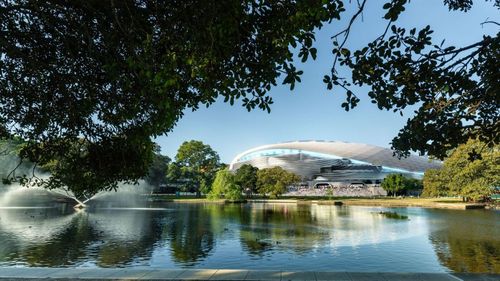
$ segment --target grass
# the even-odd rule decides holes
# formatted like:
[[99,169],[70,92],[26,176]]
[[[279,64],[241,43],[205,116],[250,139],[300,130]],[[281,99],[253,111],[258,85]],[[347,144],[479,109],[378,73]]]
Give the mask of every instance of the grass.
[[172,199],[170,200],[177,199],[206,199],[206,196],[202,195],[203,196],[199,197],[193,195],[189,195],[177,196],[173,194],[154,194],[152,195],[151,195],[153,199],[163,200],[167,200]]
[[202,203],[206,202],[215,203],[245,203],[248,201],[245,199],[235,200],[221,199],[211,200],[213,199],[208,199],[206,196],[202,195],[199,197],[193,195],[183,196],[178,196],[171,194],[156,194],[152,196],[152,200],[154,201],[167,202],[175,202],[186,203],[190,202],[195,203]]
[[484,205],[479,204],[465,203],[460,200],[456,198],[392,198],[388,197],[386,198],[353,198],[342,200],[343,204],[348,205],[376,206],[393,207],[421,207],[432,208],[455,209],[466,209],[476,207],[480,207]]
[[[311,203],[339,205],[368,206],[399,207],[420,207],[433,208],[456,209],[464,209],[483,206],[479,204],[461,202],[463,200],[456,198],[425,198],[407,197],[403,198],[397,197],[376,197],[372,198],[362,197],[318,197],[309,196],[305,197],[295,196],[283,196],[275,199],[267,198],[260,196],[255,196],[249,199],[251,200],[265,200],[271,202],[279,202],[285,200],[289,201],[293,200],[297,203],[307,204]],[[155,201],[189,203],[231,203],[226,200],[209,200],[204,196],[200,197],[192,196],[182,196],[178,197],[174,195],[166,194],[158,194],[151,197]],[[242,204],[247,201],[241,201]],[[241,202],[232,202],[236,204]]]

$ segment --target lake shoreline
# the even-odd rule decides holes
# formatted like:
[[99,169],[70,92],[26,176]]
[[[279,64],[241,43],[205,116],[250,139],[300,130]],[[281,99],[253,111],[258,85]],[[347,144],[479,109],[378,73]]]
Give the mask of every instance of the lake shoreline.
[[[282,197],[277,199],[259,198],[251,199],[247,199],[246,202],[251,203],[283,203],[308,204],[331,205],[358,206],[389,207],[415,207],[439,209],[469,210],[476,209],[499,209],[498,203],[475,203],[461,202],[454,198],[367,198],[347,198],[337,197],[330,199],[324,198],[308,198]],[[193,203],[205,203],[224,204],[233,203],[223,200],[211,200],[204,198],[173,198],[169,196],[155,195],[153,200],[157,202]],[[245,202],[234,202],[236,204]]]

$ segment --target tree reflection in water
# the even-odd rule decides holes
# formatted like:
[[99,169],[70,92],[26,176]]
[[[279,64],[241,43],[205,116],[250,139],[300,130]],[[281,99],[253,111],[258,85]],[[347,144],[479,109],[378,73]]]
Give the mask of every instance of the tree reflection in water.
[[157,217],[161,216],[162,211],[158,210],[140,210],[128,209],[112,210],[105,211],[101,210],[94,213],[89,213],[88,218],[92,225],[93,229],[99,230],[100,240],[97,255],[97,265],[104,267],[140,263],[137,259],[143,257],[150,257],[156,242],[161,239],[162,229]]
[[214,247],[214,236],[211,227],[212,218],[210,217],[205,208],[187,208],[179,212],[175,212],[175,217],[171,217],[171,222],[164,225],[163,230],[171,248],[172,258],[178,263],[186,265],[195,265],[197,261],[207,256]]
[[242,245],[252,255],[262,255],[267,251],[272,249],[281,250],[288,250],[297,253],[309,252],[315,244],[323,244],[328,237],[328,231],[322,229],[318,227],[318,220],[311,212],[311,205],[272,205],[259,208],[252,208],[249,214],[251,219],[246,222],[241,222],[241,228],[240,232]]
[[[133,266],[139,265],[161,267],[228,267],[235,268],[271,266],[283,266],[283,258],[288,258],[286,265],[295,270],[338,270],[370,263],[379,271],[394,269],[392,256],[396,259],[402,259],[408,270],[421,271],[435,271],[442,270],[436,259],[449,270],[460,272],[500,272],[500,213],[484,211],[450,211],[418,209],[393,209],[358,207],[284,204],[168,204],[135,209],[92,208],[78,213],[71,208],[61,208],[15,209],[0,208],[0,265],[53,266],[93,265],[102,267]],[[435,254],[430,250],[413,253],[404,249],[408,246],[434,248]],[[406,219],[396,219],[377,214],[381,212],[395,212]]]
[[432,210],[433,215],[437,217],[436,230],[430,233],[429,238],[433,245],[440,262],[449,269],[455,272],[500,273],[500,217],[495,220],[491,220],[491,211],[479,210],[474,210],[461,212],[440,210]]

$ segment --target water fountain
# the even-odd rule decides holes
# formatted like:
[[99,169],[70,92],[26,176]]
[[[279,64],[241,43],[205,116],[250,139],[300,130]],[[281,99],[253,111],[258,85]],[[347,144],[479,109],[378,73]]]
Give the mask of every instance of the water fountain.
[[[64,197],[72,200],[77,203],[74,207],[77,209],[85,208],[87,202],[92,198],[86,198],[82,200],[78,198],[69,190],[65,188],[60,188],[47,190],[39,187],[35,184],[28,184],[27,186],[23,186],[15,182],[10,184],[6,184],[0,183],[0,207],[10,203],[16,196],[21,195],[24,197],[30,198],[30,194],[35,190],[37,192],[47,192],[45,193]],[[0,178],[16,178],[16,174],[21,175],[32,175],[39,179],[46,179],[50,176],[45,172],[38,169],[31,163],[21,161],[14,151],[16,147],[8,143],[2,143],[0,146],[4,151],[0,156]]]
[[[79,198],[67,188],[45,189],[38,186],[35,183],[24,186],[18,183],[4,184],[0,183],[0,207],[11,204],[13,199],[20,198],[32,199],[33,192],[53,195],[62,197],[77,202],[73,207],[76,209],[81,209],[86,208],[88,202],[97,198],[110,196],[117,197],[123,197],[122,201],[134,204],[136,194],[149,193],[150,187],[143,181],[139,181],[139,185],[121,184],[116,192],[112,191],[101,191],[89,197]],[[21,165],[18,157],[12,154],[9,154],[0,156],[0,178],[15,178],[16,174],[25,175],[32,175],[41,180],[48,179],[49,175],[45,172],[34,168],[32,164],[26,163]]]
[[[46,197],[51,195],[57,197],[61,197],[72,200],[76,202],[75,208],[81,208],[85,207],[90,198],[83,200],[78,199],[72,192],[62,188],[48,190],[37,186],[24,186],[14,183],[14,184],[2,186],[3,191],[2,193],[0,189],[0,207],[10,206],[13,204],[19,204],[18,201],[22,201],[23,206],[30,205],[35,202],[42,197]],[[45,201],[51,201],[57,198],[46,198],[49,200],[42,200]]]
[[77,197],[71,191],[64,188],[50,189],[50,190],[35,186],[24,187],[18,184],[13,184],[9,186],[3,186],[4,191],[0,190],[0,207],[3,207],[11,205],[20,200],[25,199],[24,205],[30,205],[30,201],[34,200],[33,195],[46,195],[59,196],[77,202],[72,208],[79,209],[87,208],[90,201],[101,201],[99,202],[113,201],[123,207],[135,207],[143,205],[139,201],[144,201],[143,194],[149,194],[151,187],[141,180],[138,185],[126,184],[121,184],[116,191],[102,191],[95,194],[93,196],[82,199]]

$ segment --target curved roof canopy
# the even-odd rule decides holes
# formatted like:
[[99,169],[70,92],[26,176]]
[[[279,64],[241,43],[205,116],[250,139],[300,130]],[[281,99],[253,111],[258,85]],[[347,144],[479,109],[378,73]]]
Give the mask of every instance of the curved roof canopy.
[[390,168],[396,171],[400,169],[412,172],[421,173],[428,169],[441,168],[441,162],[428,159],[427,157],[414,155],[413,154],[406,158],[399,159],[393,155],[394,151],[390,149],[366,144],[342,142],[338,141],[294,141],[292,142],[286,142],[261,146],[243,152],[237,155],[230,164],[230,170],[237,163],[247,161],[259,157],[269,157],[302,153],[309,156],[323,158],[347,158],[356,163],[363,164],[370,164]]

